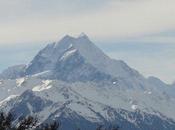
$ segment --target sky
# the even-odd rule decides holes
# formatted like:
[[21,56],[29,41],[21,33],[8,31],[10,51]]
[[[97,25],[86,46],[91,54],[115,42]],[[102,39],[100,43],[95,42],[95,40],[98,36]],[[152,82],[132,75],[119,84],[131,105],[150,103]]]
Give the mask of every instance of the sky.
[[175,79],[175,33],[175,7],[174,9],[175,1],[173,0],[12,0],[0,0],[0,62],[1,60],[0,71],[1,71],[9,66],[17,64],[25,64],[29,62],[38,51],[50,42],[57,41],[65,35],[68,34],[73,36],[77,36],[82,32],[86,33],[94,43],[98,46],[111,57],[115,59],[122,59],[130,66],[136,69],[146,77],[154,75],[167,83],[172,83]]

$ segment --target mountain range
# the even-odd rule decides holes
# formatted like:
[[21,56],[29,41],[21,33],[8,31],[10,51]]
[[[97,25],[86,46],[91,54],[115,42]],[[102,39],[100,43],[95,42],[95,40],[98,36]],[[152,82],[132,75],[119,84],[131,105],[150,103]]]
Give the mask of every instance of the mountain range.
[[155,77],[145,77],[136,70],[128,66],[124,61],[120,60],[111,59],[90,40],[87,35],[83,34],[78,37],[74,37],[67,35],[60,40],[60,41],[49,44],[41,50],[38,53],[28,65],[18,65],[10,67],[3,71],[0,75],[0,109],[7,112],[15,113],[15,119],[28,115],[37,115],[39,118],[41,123],[48,122],[52,120],[58,120],[62,122],[63,126],[62,130],[82,128],[83,129],[94,129],[100,124],[113,126],[114,125],[119,125],[124,130],[175,130],[175,86],[167,84]]

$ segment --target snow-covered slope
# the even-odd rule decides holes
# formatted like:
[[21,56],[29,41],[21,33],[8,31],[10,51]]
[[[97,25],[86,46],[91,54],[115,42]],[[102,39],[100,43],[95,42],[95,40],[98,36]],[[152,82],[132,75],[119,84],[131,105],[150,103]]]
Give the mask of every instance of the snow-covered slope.
[[86,35],[81,35],[78,39],[67,35],[59,41],[48,45],[38,53],[30,63],[26,66],[16,66],[8,69],[1,74],[0,79],[0,108],[6,111],[10,111],[16,114],[16,118],[30,114],[37,114],[40,118],[42,123],[53,119],[58,119],[65,123],[67,128],[74,128],[78,125],[74,123],[78,121],[81,128],[94,128],[98,124],[115,124],[117,123],[127,130],[154,130],[154,126],[162,130],[175,130],[175,109],[175,90],[173,86],[166,84],[157,78],[153,77],[145,78],[135,70],[131,68],[125,63],[119,60],[113,60],[106,55],[97,47],[92,43]]
[[[119,125],[126,130],[148,130],[154,130],[154,126],[163,130],[173,130],[175,127],[175,122],[172,120],[175,115],[173,112],[175,106],[171,100],[166,98],[164,95],[157,95],[153,93],[139,91],[135,91],[131,90],[125,91],[118,88],[119,86],[114,85],[114,84],[110,86],[106,85],[102,86],[95,82],[91,82],[85,83],[84,82],[68,83],[62,81],[54,80],[50,80],[32,79],[29,78],[24,81],[26,83],[18,87],[13,90],[13,83],[12,86],[11,96],[6,96],[4,100],[0,104],[0,108],[5,111],[10,111],[16,115],[15,118],[19,118],[24,116],[29,115],[37,114],[41,122],[46,122],[53,119],[58,120],[65,124],[69,121],[70,125],[65,126],[70,127],[76,128],[75,120],[79,123],[79,127],[83,128],[93,128],[97,126],[97,124],[108,124]],[[28,90],[23,89],[20,95],[16,96],[16,91],[31,85],[31,81],[34,81],[32,87],[28,87]],[[160,123],[158,127],[156,123]],[[82,121],[85,124],[81,124]],[[17,87],[17,81],[16,84]]]

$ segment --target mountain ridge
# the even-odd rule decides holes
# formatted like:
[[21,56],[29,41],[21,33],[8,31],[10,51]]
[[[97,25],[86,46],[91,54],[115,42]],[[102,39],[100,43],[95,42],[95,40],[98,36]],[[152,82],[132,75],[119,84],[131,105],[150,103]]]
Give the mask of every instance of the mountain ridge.
[[[58,81],[46,81],[39,79],[38,83],[32,85],[31,82],[34,83],[34,80],[30,79],[26,79],[24,83],[23,83],[19,89],[26,88],[26,85],[31,87],[33,90],[27,90],[18,96],[14,96],[11,100],[4,100],[0,106],[1,110],[9,111],[15,113],[17,116],[14,118],[20,118],[20,116],[23,116],[37,114],[41,121],[46,122],[50,120],[60,120],[64,123],[69,120],[72,124],[76,119],[77,122],[86,121],[84,125],[80,125],[81,128],[86,127],[84,126],[90,124],[91,128],[95,128],[99,124],[104,124],[108,125],[111,124],[116,125],[115,122],[127,130],[147,130],[149,127],[149,130],[154,130],[154,126],[163,130],[172,130],[175,128],[175,124],[173,120],[169,118],[154,110],[150,113],[149,111],[143,110],[139,107],[141,107],[138,101],[134,101],[134,98],[131,104],[131,108],[134,104],[138,107],[131,110],[127,110],[129,109],[119,107],[126,99],[120,101],[119,99],[121,95],[116,88],[111,86],[110,89],[108,85],[103,87],[99,86],[98,87],[94,84],[88,83],[90,84],[84,83],[78,84],[80,83],[71,84]],[[107,104],[106,98],[102,98],[104,91],[110,97],[109,101],[115,97],[114,102],[113,105]],[[160,123],[159,126],[156,126],[155,122]],[[101,95],[92,93],[96,91]],[[70,127],[75,127],[75,125],[71,125]],[[101,101],[98,98],[100,95]],[[123,99],[127,96],[122,96]],[[115,96],[112,93],[112,92],[117,95]],[[39,87],[41,89],[35,89]],[[114,104],[118,107],[113,106]],[[118,105],[115,103],[117,101]],[[125,91],[121,91],[122,93]],[[150,96],[150,94],[146,94]],[[23,111],[21,114],[21,110]]]
[[55,42],[51,44],[49,44],[37,54],[31,62],[24,68],[22,76],[35,74],[40,73],[45,71],[54,70],[56,64],[63,55],[71,48],[75,48],[84,59],[88,64],[90,64],[98,70],[102,72],[110,75],[114,77],[118,77],[118,76],[122,77],[135,76],[141,76],[136,70],[132,69],[124,62],[120,60],[115,60],[111,59],[105,54],[94,44],[89,40],[88,36],[84,34],[80,37],[76,38],[67,35],[60,40],[59,42]]
[[[17,113],[16,118],[21,117],[21,109],[23,112],[24,116],[33,114],[37,114],[40,118],[41,122],[49,122],[49,120],[60,120],[68,126],[64,130],[77,127],[74,121],[80,122],[80,128],[95,128],[96,125],[101,124],[110,125],[108,124],[116,125],[116,122],[120,124],[126,130],[155,130],[155,127],[162,130],[175,130],[175,96],[174,91],[171,87],[155,77],[146,78],[137,71],[128,66],[126,63],[120,60],[114,60],[110,58],[104,53],[94,44],[89,39],[87,35],[84,34],[79,37],[75,38],[67,35],[58,42],[51,43],[41,50],[38,53],[28,65],[16,66],[6,70],[1,74],[3,78],[0,81],[0,109],[9,112]],[[66,124],[67,121],[70,125]]]

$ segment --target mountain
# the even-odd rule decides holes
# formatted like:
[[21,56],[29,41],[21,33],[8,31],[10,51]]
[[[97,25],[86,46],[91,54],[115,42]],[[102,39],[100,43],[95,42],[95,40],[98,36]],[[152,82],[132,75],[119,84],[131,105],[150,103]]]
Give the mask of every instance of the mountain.
[[[11,80],[11,88],[13,89],[8,88],[11,96],[7,98],[0,103],[1,109],[5,111],[9,111],[16,114],[14,119],[29,115],[37,114],[41,122],[47,122],[51,120],[58,120],[62,122],[66,128],[75,128],[77,127],[93,129],[99,124],[114,125],[118,125],[127,130],[141,130],[139,129],[148,130],[146,129],[153,130],[156,128],[163,130],[172,130],[175,128],[175,124],[174,120],[166,116],[152,108],[152,111],[148,110],[142,108],[143,100],[148,103],[148,102],[152,105],[158,105],[162,104],[158,102],[159,98],[155,96],[148,93],[142,93],[146,95],[144,95],[140,92],[136,92],[133,95],[128,95],[135,92],[134,91],[126,92],[122,90],[118,90],[115,85],[110,87],[107,85],[102,86],[98,86],[99,83],[90,82],[88,83],[81,82],[71,83],[71,84],[63,81],[55,80],[46,80],[31,78],[25,78],[21,84],[14,85],[17,80]],[[138,100],[137,99],[136,93],[140,94],[139,96],[142,101]],[[18,92],[22,94],[17,95],[18,90],[22,90],[22,88],[24,92]],[[166,108],[173,114],[171,109]],[[5,83],[8,86],[9,81]]]
[[0,74],[0,78],[5,79],[13,79],[17,78],[22,77],[24,76],[24,72],[25,72],[26,65],[18,65],[10,67],[5,70]]
[[154,91],[162,91],[163,94],[166,95],[167,98],[169,98],[173,97],[174,99],[175,95],[174,93],[175,91],[175,86],[172,84],[167,84],[162,81],[159,79],[155,77],[151,76],[152,77],[148,77],[148,82],[153,85],[155,86],[152,88],[156,90]]
[[[26,75],[32,75],[40,73],[44,73],[44,75],[48,74],[49,76],[46,78],[50,78],[59,79],[58,74],[54,72],[56,71],[54,70],[59,71],[60,64],[67,64],[66,68],[70,73],[69,69],[77,71],[79,70],[82,71],[80,69],[76,69],[78,63],[81,67],[82,70],[86,72],[90,70],[90,71],[94,71],[115,77],[129,77],[133,76],[136,77],[140,74],[139,73],[133,69],[132,69],[125,63],[123,61],[110,59],[107,55],[106,55],[97,47],[92,43],[86,35],[83,35],[77,38],[72,37],[67,35],[62,39],[58,42],[54,42],[54,43],[48,45],[38,53],[26,68],[24,68],[24,74],[21,76]],[[6,78],[8,78],[13,79],[17,77],[10,77],[10,76]],[[66,76],[67,74],[68,76],[68,72],[64,72]],[[70,63],[65,63],[67,62],[72,62]],[[74,59],[71,61],[69,60]],[[85,75],[85,72],[84,74],[81,75]],[[70,65],[72,66],[67,66]]]
[[[60,62],[69,62],[69,58],[70,60],[72,56],[74,60],[76,57],[77,59],[71,62],[72,68],[70,69],[73,69],[78,66],[75,65],[80,62],[89,66],[82,69],[91,68],[93,67],[104,73],[109,74],[113,76],[127,76],[131,74],[129,73],[136,73],[133,71],[134,72],[126,71],[131,69],[126,65],[126,64],[121,61],[118,61],[112,60],[107,56],[98,48],[92,43],[86,35],[77,38],[74,38],[70,36],[66,36],[60,41],[49,45],[39,52],[29,66],[26,71],[27,74],[33,74],[45,71],[51,71],[56,69],[57,71],[57,66],[58,68]],[[117,67],[119,69],[114,69]]]
[[0,84],[0,109],[5,111],[15,113],[15,118],[19,118],[22,116],[37,114],[41,122],[48,122],[51,120],[60,120],[64,126],[63,130],[79,127],[83,129],[92,129],[96,127],[100,124],[109,125],[119,125],[125,130],[161,130],[175,130],[175,95],[171,85],[166,84],[156,77],[152,77],[146,78],[137,71],[129,66],[124,62],[120,60],[116,60],[112,59],[105,54],[94,44],[90,40],[87,35],[82,35],[76,38],[67,35],[58,42],[51,43],[41,50],[28,65],[23,65],[11,67],[4,71],[0,76],[1,77]]

